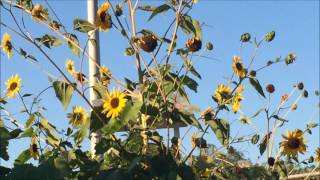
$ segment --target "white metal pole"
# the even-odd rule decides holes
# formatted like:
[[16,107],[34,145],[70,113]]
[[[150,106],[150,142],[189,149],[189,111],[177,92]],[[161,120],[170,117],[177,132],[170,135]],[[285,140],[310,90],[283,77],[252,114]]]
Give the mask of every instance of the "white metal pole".
[[[97,30],[98,31],[90,32],[88,34],[89,38],[94,40],[95,42],[96,43],[92,43],[90,40],[88,43],[88,51],[89,57],[93,57],[89,61],[89,83],[90,87],[92,87],[96,83],[96,79],[95,74],[97,74],[98,70],[97,66],[96,68],[96,64],[100,64],[100,59],[99,38],[99,31]],[[96,14],[98,7],[98,0],[87,0],[87,10],[88,22],[94,24],[96,19]],[[91,149],[92,157],[95,157],[95,146],[100,139],[100,133],[91,133]],[[96,98],[95,91],[91,88],[90,88],[90,99],[91,105]]]
[[174,136],[180,138],[180,131],[179,126],[174,126]]

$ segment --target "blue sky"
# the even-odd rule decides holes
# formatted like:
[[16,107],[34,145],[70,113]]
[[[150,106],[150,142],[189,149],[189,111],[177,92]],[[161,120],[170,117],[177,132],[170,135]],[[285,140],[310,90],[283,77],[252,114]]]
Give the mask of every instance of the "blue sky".
[[[276,31],[276,38],[270,43],[263,43],[257,54],[253,67],[258,68],[266,64],[266,62],[280,56],[285,57],[288,53],[293,52],[297,54],[297,62],[288,66],[283,63],[275,65],[268,69],[259,72],[257,76],[263,87],[267,84],[271,83],[275,85],[276,91],[272,96],[271,105],[276,106],[281,96],[285,93],[289,93],[295,83],[302,81],[309,92],[310,96],[299,101],[297,110],[290,113],[287,118],[290,122],[278,130],[275,147],[281,139],[281,134],[288,130],[305,127],[306,122],[313,121],[319,122],[319,109],[315,108],[320,99],[313,95],[314,90],[319,89],[319,1],[205,1],[199,0],[200,2],[194,6],[191,15],[207,25],[203,27],[203,42],[211,41],[214,45],[214,50],[208,53],[204,51],[200,53],[218,60],[210,60],[197,57],[192,58],[194,65],[198,71],[202,73],[202,79],[198,81],[199,85],[198,93],[189,92],[191,102],[202,110],[209,106],[216,106],[210,97],[219,83],[226,83],[225,77],[232,75],[231,63],[233,55],[240,55],[246,65],[248,64],[254,47],[250,44],[245,44],[240,54],[240,37],[243,32],[249,32],[252,37],[263,38],[266,33],[272,30]],[[8,60],[5,55],[1,53],[1,94],[5,90],[4,81],[13,74],[19,73],[22,78],[23,88],[21,93],[37,93],[50,85],[44,71],[48,72],[58,78],[62,78],[59,74],[36,49],[32,47],[20,38],[1,26],[1,35],[7,31],[13,35],[13,44],[17,47],[22,47],[29,53],[37,57],[41,68],[31,64],[15,54],[12,59]],[[123,55],[124,49],[128,46],[117,30],[113,29],[108,32],[100,34],[101,42],[101,63],[109,67],[113,75],[121,81],[125,77],[136,80],[137,76],[134,59]],[[73,105],[86,105],[79,97],[74,96],[66,113],[55,97],[52,89],[42,95],[42,102],[48,110],[45,114],[48,120],[59,128],[65,128],[69,125],[66,115]],[[72,20],[77,17],[86,19],[86,1],[55,1],[50,3],[69,31],[72,29]],[[172,12],[158,16],[150,22],[146,22],[149,15],[138,11],[137,16],[137,30],[149,29],[162,36],[166,28],[174,17]],[[252,88],[249,83],[245,82],[247,88],[244,94],[245,99],[242,104],[242,111],[249,116],[267,104]],[[77,68],[80,69],[80,59],[73,55],[65,45],[47,51],[61,68],[64,68],[64,63],[67,58],[75,60]],[[241,115],[230,113],[223,113],[219,116],[232,122],[231,135],[239,134],[248,134],[258,131],[254,126],[240,125],[238,119]],[[27,149],[29,145],[29,139],[10,142],[9,148],[10,162],[1,161],[2,165],[10,165],[21,150]],[[259,153],[257,146],[249,143],[244,143],[235,146],[254,162],[263,162],[266,158],[258,159]],[[30,17],[24,15],[25,22],[35,38],[50,32],[43,26],[34,22]],[[308,150],[306,157],[310,156],[319,145],[319,130],[317,127],[311,136],[307,134]],[[19,112],[23,105],[17,100],[10,100],[7,107],[11,113]],[[266,121],[264,116],[259,116],[251,121],[265,132]],[[1,12],[1,21],[13,26],[8,13]],[[190,133],[195,131],[194,127],[187,135],[183,143],[186,148],[185,152],[190,149]],[[205,136],[208,142],[220,146],[212,132]],[[178,46],[183,46],[188,36],[179,31],[179,37]],[[24,123],[28,117],[21,115],[16,115],[17,120]],[[86,35],[77,33],[83,47]],[[142,4],[158,4],[158,1],[141,1]],[[287,104],[292,103],[298,95],[297,91]],[[177,65],[182,62],[176,57],[173,62]],[[181,136],[185,133],[188,128],[181,128]],[[146,54],[142,54],[147,59],[151,58]],[[44,1],[38,2],[46,6]],[[21,13],[17,13],[20,18]]]

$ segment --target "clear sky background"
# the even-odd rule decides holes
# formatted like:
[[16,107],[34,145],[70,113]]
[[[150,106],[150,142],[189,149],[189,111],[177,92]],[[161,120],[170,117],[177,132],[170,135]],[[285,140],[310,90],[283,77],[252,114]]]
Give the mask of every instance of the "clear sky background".
[[[252,44],[245,44],[240,55],[240,37],[243,32],[248,32],[259,40],[269,31],[276,30],[276,38],[270,43],[264,43],[259,50],[253,67],[258,68],[266,64],[267,60],[273,60],[279,56],[285,57],[288,53],[293,52],[297,54],[297,62],[288,66],[283,63],[275,65],[268,69],[259,72],[257,76],[263,87],[267,84],[271,83],[275,85],[276,91],[272,96],[271,105],[276,106],[284,93],[289,93],[296,82],[302,81],[309,92],[309,98],[304,98],[299,101],[297,110],[290,113],[287,118],[290,122],[278,130],[275,147],[281,139],[281,134],[288,130],[305,127],[306,122],[313,121],[319,122],[319,110],[316,106],[319,101],[319,97],[314,96],[313,92],[319,88],[319,1],[221,1],[199,0],[192,11],[193,17],[206,24],[203,28],[204,43],[211,41],[214,45],[214,50],[210,52],[202,51],[202,55],[207,55],[217,60],[211,60],[197,57],[193,58],[194,67],[203,75],[199,83],[198,93],[190,92],[191,102],[202,110],[210,106],[215,107],[211,96],[219,83],[226,83],[225,77],[232,75],[232,57],[239,54],[247,65],[254,48]],[[16,48],[22,47],[29,53],[38,58],[39,66],[28,62],[15,53],[10,60],[1,52],[1,94],[4,94],[5,87],[4,82],[12,75],[17,73],[21,75],[23,84],[22,93],[37,93],[50,85],[45,72],[48,72],[57,78],[62,78],[59,74],[36,49],[14,34],[1,26],[1,37],[6,32],[11,33],[13,43]],[[134,58],[124,56],[124,50],[128,45],[118,31],[113,28],[109,32],[100,34],[101,42],[101,63],[109,67],[112,73],[117,79],[122,80],[126,77],[137,80]],[[75,94],[67,111],[65,112],[51,89],[42,96],[42,103],[48,110],[44,113],[49,121],[60,129],[68,127],[68,120],[65,113],[70,112],[72,106],[80,104],[87,107],[83,101]],[[50,2],[68,30],[72,30],[72,20],[77,17],[86,19],[86,2],[82,0],[75,1],[57,0]],[[150,14],[137,11],[137,30],[149,29],[162,36],[174,16],[172,12],[160,15],[147,23],[147,19]],[[242,103],[242,111],[249,116],[253,115],[257,110],[266,105],[266,101],[261,98],[246,81],[245,84],[247,88],[244,94],[245,99]],[[64,45],[46,51],[62,69],[67,58],[74,59],[78,70],[80,66],[80,60],[74,54]],[[231,124],[231,137],[238,133],[246,135],[259,131],[254,126],[241,125],[238,120],[241,114],[223,113],[219,116],[229,120]],[[2,160],[0,164],[11,166],[18,153],[28,148],[31,140],[10,141],[9,148],[10,161],[6,162]],[[259,159],[259,150],[257,146],[249,143],[243,143],[235,146],[254,162],[264,162],[265,158]],[[34,22],[30,17],[23,15],[27,26],[34,37],[39,37],[47,33],[53,34],[41,25]],[[319,128],[315,128],[312,135],[305,135],[308,142],[307,155],[300,158],[309,157],[320,144]],[[7,107],[13,114],[19,112],[23,104],[17,99],[9,100]],[[265,133],[266,131],[266,117],[261,115],[251,121]],[[190,134],[196,130],[193,128],[187,135],[183,142],[185,152],[191,149]],[[209,143],[221,146],[212,131],[205,137]],[[11,19],[7,13],[1,11],[1,20],[9,25],[14,26]],[[188,36],[179,31],[178,47],[183,47]],[[28,117],[24,115],[15,115],[18,121],[24,124]],[[76,33],[81,41],[81,45],[84,46],[86,34]],[[139,4],[159,4],[160,1],[151,1],[144,0]],[[299,94],[299,91],[288,101],[289,106]],[[181,59],[175,58],[173,62],[177,65],[181,64]],[[181,128],[182,137],[188,128]],[[151,58],[146,54],[142,54],[147,59]],[[88,140],[83,148],[88,148]],[[39,1],[42,5],[46,6],[44,1]],[[22,17],[19,11],[16,16]],[[30,103],[31,99],[26,100]]]

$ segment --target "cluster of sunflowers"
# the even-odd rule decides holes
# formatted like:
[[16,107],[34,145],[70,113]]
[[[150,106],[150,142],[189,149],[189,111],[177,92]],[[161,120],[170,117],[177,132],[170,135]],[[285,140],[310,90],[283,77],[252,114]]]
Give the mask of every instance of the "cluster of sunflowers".
[[[108,32],[113,26],[111,10],[116,19],[122,36],[126,37],[130,46],[126,50],[126,55],[135,56],[139,80],[136,82],[126,79],[126,85],[119,83],[124,90],[117,89],[109,90],[111,80],[117,81],[107,66],[96,65],[99,71],[95,76],[97,83],[92,87],[100,96],[97,102],[89,102],[84,93],[84,86],[90,83],[86,76],[75,65],[73,60],[67,59],[64,64],[66,73],[58,68],[65,80],[52,82],[62,86],[53,85],[57,98],[63,103],[65,110],[68,105],[72,94],[66,97],[68,92],[76,91],[87,102],[91,109],[89,113],[84,106],[73,106],[71,112],[66,113],[71,127],[66,131],[67,141],[53,136],[56,130],[39,112],[34,112],[26,110],[29,117],[27,128],[23,133],[23,137],[30,137],[31,143],[26,153],[16,158],[24,164],[28,159],[28,155],[39,160],[39,164],[43,165],[46,160],[53,158],[54,169],[68,167],[70,177],[78,171],[84,171],[71,178],[94,176],[100,177],[120,177],[124,174],[133,174],[133,180],[140,177],[165,178],[171,176],[189,179],[210,177],[224,179],[228,178],[227,174],[247,174],[252,166],[242,162],[243,158],[228,156],[235,153],[231,143],[246,142],[239,138],[230,138],[230,123],[217,116],[221,110],[241,114],[240,120],[241,124],[252,124],[251,120],[242,112],[241,103],[245,99],[243,93],[247,87],[243,85],[244,81],[248,80],[257,93],[264,97],[264,91],[268,92],[269,96],[276,91],[274,84],[267,84],[263,90],[257,78],[257,72],[273,64],[284,61],[287,66],[296,60],[295,53],[289,53],[285,59],[280,58],[275,61],[270,61],[264,66],[256,70],[252,69],[253,57],[248,67],[238,54],[233,57],[231,67],[233,74],[231,78],[231,82],[219,84],[213,93],[212,98],[216,104],[216,108],[209,107],[196,118],[194,112],[187,112],[191,106],[189,102],[184,104],[177,101],[181,97],[189,101],[185,88],[196,91],[198,83],[187,75],[190,71],[195,77],[202,78],[192,65],[191,58],[203,48],[201,24],[186,13],[182,13],[185,8],[191,10],[197,0],[171,0],[158,7],[148,6],[141,6],[139,9],[152,12],[151,19],[156,15],[172,9],[176,14],[176,29],[171,39],[163,38],[148,30],[142,30],[139,37],[135,31],[134,11],[130,0],[118,4],[114,7],[109,1],[101,4],[96,13],[96,20],[92,23],[77,18],[74,22],[74,29],[86,33],[94,31]],[[269,113],[269,109],[265,108],[257,113],[265,111],[267,116],[268,126],[267,132],[259,143],[259,148],[261,156],[267,149],[267,156],[268,170],[278,167],[281,156],[296,160],[299,154],[307,153],[307,145],[304,135],[311,132],[311,128],[317,127],[318,124],[307,125],[305,130],[297,129],[287,132],[280,143],[278,156],[272,156],[273,144],[277,128],[288,122],[285,118],[289,112],[297,109],[297,102],[302,97],[308,98],[308,91],[304,89],[303,83],[299,83],[294,86],[292,93],[283,95],[275,113]],[[42,23],[50,29],[63,37],[73,53],[79,56],[79,51],[83,51],[77,38],[74,34],[62,33],[60,27],[65,28],[61,23],[51,19],[48,10],[39,4],[33,5],[31,0],[18,0],[15,6],[21,8],[38,23]],[[181,139],[174,137],[170,140],[169,128],[179,122],[195,127],[203,135],[197,136],[194,132],[191,136],[191,151],[182,159],[182,148]],[[86,129],[93,133],[102,131],[102,137],[95,147],[98,157],[93,156],[88,152],[83,152],[76,139],[82,142],[87,136]],[[26,107],[23,100],[24,95],[20,94],[22,83],[21,77],[17,74],[12,76],[5,82],[6,88],[6,95],[8,99],[18,96]],[[26,58],[32,58],[23,50],[17,51],[10,35],[6,33],[2,36],[1,46],[2,50],[10,60],[14,51]],[[216,150],[217,157],[213,155],[208,155],[209,145],[204,137],[210,127],[226,152],[222,155]],[[123,13],[122,5],[127,2],[134,36],[129,37],[119,18]],[[58,38],[46,34],[43,41],[39,38],[29,40],[44,54],[39,44],[49,47],[60,45]],[[183,65],[176,75],[168,62],[173,52],[183,60]],[[301,94],[295,102],[291,104],[287,112],[283,117],[279,117],[280,110],[296,90],[300,90]],[[167,144],[163,144],[163,137],[158,134],[154,125],[159,120],[168,130]],[[179,50],[177,46],[177,31],[179,27],[189,35],[192,34]],[[157,62],[157,55],[163,43],[169,43],[165,64]],[[142,70],[140,63],[145,63],[143,57],[140,53],[140,49],[151,56],[152,62]],[[271,31],[265,35],[264,39],[253,44],[258,48],[263,41],[270,42],[275,38],[275,32]],[[48,152],[42,152],[41,143],[42,137],[40,132],[47,136],[45,143],[53,146]],[[128,138],[121,139],[116,137],[114,133],[124,129],[128,130]],[[252,43],[250,33],[243,33],[240,39],[241,43]],[[317,148],[312,159],[320,165],[320,148]],[[258,143],[260,136],[256,134],[248,139],[253,145]],[[275,120],[274,128],[270,132],[269,125],[271,119]],[[195,148],[200,149],[200,157],[193,156]],[[67,140],[72,133],[75,140],[74,145]],[[208,42],[205,47],[209,51],[213,49],[212,43]],[[207,128],[203,128],[199,120],[203,120]],[[186,71],[184,76],[179,75],[182,69]],[[34,133],[31,126],[38,128]],[[191,168],[185,163],[190,160]],[[232,170],[228,169],[229,165],[236,168]],[[68,79],[70,75],[73,79],[74,83]],[[20,137],[20,130],[15,137]],[[4,134],[8,131],[0,129]],[[236,158],[238,162],[230,162]],[[63,162],[65,166],[58,166]],[[52,59],[46,56],[55,65]],[[4,100],[1,96],[0,103]],[[157,64],[153,68],[152,63]],[[138,99],[136,104],[134,97]],[[37,115],[38,121],[34,120]],[[236,80],[232,81],[235,75]],[[59,90],[63,91],[62,96]]]

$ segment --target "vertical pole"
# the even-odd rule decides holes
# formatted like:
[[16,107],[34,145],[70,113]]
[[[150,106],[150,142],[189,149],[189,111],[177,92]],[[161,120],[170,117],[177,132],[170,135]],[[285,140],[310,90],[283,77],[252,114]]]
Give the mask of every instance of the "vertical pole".
[[[88,43],[88,51],[89,57],[93,57],[89,61],[89,83],[90,87],[91,87],[96,84],[96,80],[95,73],[96,75],[98,71],[98,67],[97,69],[95,62],[96,63],[100,65],[100,59],[99,38],[99,31],[97,30],[92,32],[92,31],[88,33],[89,38],[94,40],[95,42],[96,43],[92,43],[90,40]],[[88,22],[94,24],[96,19],[96,14],[98,7],[98,0],[87,0],[87,10]],[[99,140],[100,138],[100,133],[91,133],[91,152],[93,159],[95,156],[95,146]],[[93,103],[93,102],[96,98],[95,91],[91,88],[90,89],[90,102]]]
[[179,126],[174,126],[174,136],[180,138],[180,131]]

